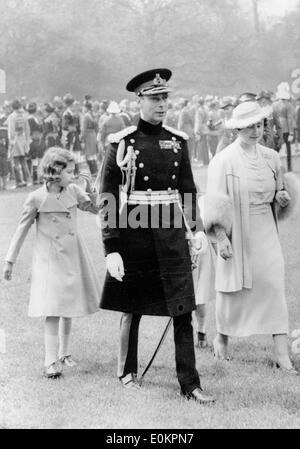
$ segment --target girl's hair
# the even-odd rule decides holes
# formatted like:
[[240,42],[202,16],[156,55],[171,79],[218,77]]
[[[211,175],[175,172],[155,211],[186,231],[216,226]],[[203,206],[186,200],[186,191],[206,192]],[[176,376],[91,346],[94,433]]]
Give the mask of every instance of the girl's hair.
[[66,167],[69,162],[75,162],[72,153],[68,150],[58,147],[52,147],[47,150],[42,159],[39,166],[39,172],[46,182],[60,181],[60,175],[62,170]]

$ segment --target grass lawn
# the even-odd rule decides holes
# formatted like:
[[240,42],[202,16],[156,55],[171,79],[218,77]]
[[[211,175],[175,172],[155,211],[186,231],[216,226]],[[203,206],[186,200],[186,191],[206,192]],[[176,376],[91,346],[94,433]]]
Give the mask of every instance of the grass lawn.
[[[27,307],[29,294],[32,244],[34,233],[32,228],[25,242],[16,265],[13,280],[9,283],[0,280],[0,329],[4,329],[6,334],[6,354],[0,354],[0,428],[171,428],[175,429],[222,428],[300,428],[300,378],[286,375],[272,367],[272,350],[271,337],[263,336],[232,340],[231,348],[233,357],[232,362],[215,362],[211,348],[204,350],[196,350],[197,366],[202,376],[202,384],[205,390],[217,396],[217,404],[212,407],[205,407],[186,401],[179,396],[179,387],[176,379],[172,330],[169,334],[162,348],[146,376],[143,387],[138,393],[122,389],[116,377],[119,321],[120,314],[103,310],[89,317],[74,320],[71,347],[72,356],[80,362],[77,368],[65,369],[63,378],[55,381],[42,378],[43,360],[43,319],[27,318]],[[290,220],[280,225],[280,235],[286,263],[286,291],[290,317],[290,330],[300,329],[300,252],[298,247],[300,239],[300,210]],[[3,260],[16,225],[28,189],[0,192],[0,255]],[[140,370],[145,367],[167,322],[167,318],[143,317],[140,328]],[[93,215],[79,211],[79,225],[102,281],[104,277],[104,261],[99,232]],[[208,336],[210,343],[215,335],[214,303],[209,306],[208,327]],[[194,176],[200,186],[204,185],[205,171],[197,169]],[[296,367],[300,371],[300,354],[292,356]]]

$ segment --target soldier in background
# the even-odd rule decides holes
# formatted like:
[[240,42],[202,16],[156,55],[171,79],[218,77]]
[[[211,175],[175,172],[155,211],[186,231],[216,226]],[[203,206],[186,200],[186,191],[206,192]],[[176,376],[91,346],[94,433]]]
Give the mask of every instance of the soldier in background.
[[55,146],[61,146],[61,138],[60,140],[61,132],[61,120],[55,111],[54,105],[48,102],[45,106],[45,112],[46,116],[44,120],[44,138],[46,149]]
[[44,139],[43,132],[43,122],[38,118],[37,113],[37,104],[33,102],[29,104],[27,110],[29,115],[28,116],[28,121],[30,129],[30,146],[28,155],[30,159],[30,168],[33,181],[33,184],[39,184],[38,175],[38,166],[40,161],[43,156],[45,149]]
[[292,171],[292,162],[291,143],[294,138],[294,132],[295,124],[294,109],[291,103],[291,96],[289,86],[288,84],[283,82],[278,85],[276,96],[276,100],[273,105],[273,110],[277,115],[281,124],[283,140],[286,146],[287,160],[287,171]]
[[66,108],[62,116],[62,142],[65,147],[74,153],[73,157],[75,161],[75,175],[78,175],[79,171],[79,164],[81,160],[81,154],[80,131],[80,117],[78,114],[78,108],[76,103],[74,104],[75,101],[71,94],[66,94],[63,99],[66,106]]
[[100,130],[101,136],[101,142],[105,153],[108,146],[109,146],[108,137],[110,135],[118,132],[125,128],[125,124],[122,117],[120,115],[120,109],[118,104],[113,100],[107,108],[108,117],[104,121]]
[[[274,109],[271,116],[264,120],[264,131],[262,139],[260,142],[263,145],[273,149],[279,152],[281,148],[283,142],[283,138],[282,127],[279,119],[278,114]],[[260,91],[256,97],[256,99],[262,108],[263,107],[268,106],[272,106],[273,102],[272,101],[272,92],[268,91]]]
[[204,98],[200,97],[198,101],[198,108],[195,115],[195,126],[194,130],[195,136],[195,160],[200,161],[205,165],[209,165],[209,159],[207,139],[208,130],[207,126],[208,118],[208,113],[205,107],[205,102]]
[[188,144],[190,160],[192,162],[193,158],[195,145],[194,126],[194,118],[193,113],[190,107],[189,103],[187,99],[181,99],[180,102],[181,109],[179,115],[177,128],[182,131],[186,133],[189,137],[189,146]]
[[22,107],[21,102],[16,98],[12,103],[13,112],[9,116],[7,120],[8,127],[9,149],[9,158],[12,158],[14,166],[16,179],[16,187],[22,187],[27,185],[31,185],[30,181],[30,175],[25,158],[29,151],[30,137],[30,130],[28,122],[28,115]]
[[129,100],[127,99],[123,99],[119,104],[120,109],[120,113],[119,115],[123,120],[126,127],[127,127],[132,125],[132,122],[131,117],[129,111]]
[[91,101],[85,100],[84,104],[85,112],[83,117],[82,138],[84,149],[84,154],[92,176],[96,174],[98,170],[97,163],[97,139],[98,125],[97,120],[93,113],[93,104]]

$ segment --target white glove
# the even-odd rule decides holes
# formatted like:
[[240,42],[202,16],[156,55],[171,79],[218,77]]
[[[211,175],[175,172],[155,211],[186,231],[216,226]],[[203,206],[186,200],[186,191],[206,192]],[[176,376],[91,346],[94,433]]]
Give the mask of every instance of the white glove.
[[124,266],[122,258],[120,254],[116,252],[112,253],[111,253],[106,256],[106,267],[110,275],[122,283],[122,279],[125,274],[124,271]]
[[191,244],[192,250],[193,253],[198,255],[201,254],[205,254],[208,248],[208,242],[206,234],[202,231],[198,231],[193,237],[191,240]]
[[280,205],[282,207],[286,207],[290,201],[291,199],[291,198],[287,191],[283,190],[282,191],[278,191],[276,195],[276,200]]
[[291,142],[289,143],[293,142],[294,138],[294,136],[290,134],[288,137],[288,142]]

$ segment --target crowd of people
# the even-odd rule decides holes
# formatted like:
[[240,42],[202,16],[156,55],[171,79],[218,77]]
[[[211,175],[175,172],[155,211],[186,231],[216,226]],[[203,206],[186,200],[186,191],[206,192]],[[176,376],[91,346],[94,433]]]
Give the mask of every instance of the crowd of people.
[[[126,86],[127,90],[136,94],[136,102],[93,101],[88,95],[81,105],[70,94],[40,108],[35,103],[23,104],[18,99],[12,102],[13,113],[6,104],[2,128],[6,133],[3,141],[9,154],[10,168],[18,187],[26,184],[31,175],[34,183],[39,183],[38,163],[44,185],[30,193],[24,205],[23,214],[9,247],[4,266],[4,278],[10,280],[19,251],[31,225],[37,221],[37,232],[29,307],[29,316],[45,317],[45,352],[44,375],[49,378],[61,377],[61,364],[73,367],[76,363],[69,353],[69,340],[72,318],[96,312],[99,308],[122,312],[120,327],[120,343],[117,372],[118,377],[125,388],[140,390],[138,378],[138,332],[142,315],[170,316],[173,321],[176,371],[182,395],[203,404],[215,403],[215,398],[202,391],[195,360],[192,313],[195,309],[198,326],[198,347],[206,346],[205,307],[211,298],[216,299],[216,321],[217,335],[213,343],[215,358],[228,361],[228,337],[242,337],[254,334],[271,334],[274,341],[274,361],[285,374],[297,375],[288,351],[288,310],[284,290],[284,263],[277,230],[278,213],[291,203],[291,173],[283,174],[278,153],[285,142],[287,151],[288,171],[291,171],[291,143],[298,138],[299,108],[295,106],[287,84],[281,82],[276,92],[244,93],[237,98],[194,97],[191,102],[181,99],[172,103],[168,102],[170,69],[155,69],[136,75]],[[76,222],[76,207],[99,215],[107,269],[104,284],[100,288],[95,270],[78,232]],[[195,159],[209,166],[206,193],[199,201],[191,165]],[[91,177],[96,174],[104,156],[97,194],[91,190]],[[72,182],[73,176],[81,173],[85,180],[85,190]],[[91,173],[84,176],[80,170],[83,157]]]
[[[78,173],[80,164],[86,162],[92,175],[96,174],[109,143],[108,136],[130,126],[137,126],[139,118],[139,107],[136,101],[123,100],[119,102],[105,99],[101,101],[94,100],[87,94],[82,102],[74,99],[69,93],[62,98],[55,97],[52,103],[38,104],[24,97],[10,101],[5,101],[0,110],[0,189],[7,189],[7,179],[15,180],[15,187],[21,187],[32,183],[36,184],[40,182],[37,167],[46,149],[56,145],[64,147],[74,152],[76,164],[75,172]],[[272,107],[272,115],[265,119],[264,131],[261,143],[279,152],[284,143],[286,147],[288,171],[292,170],[291,143],[296,143],[297,147],[300,139],[300,97],[293,98],[287,84],[281,82],[276,93],[269,91],[261,91],[257,93],[247,92],[235,97],[219,97],[211,95],[204,97],[196,95],[189,101],[183,98],[169,100],[167,113],[164,121],[166,125],[185,132],[189,137],[189,154],[191,162],[207,165],[212,157],[232,142],[236,136],[235,132],[227,129],[225,123],[230,117],[235,106],[242,102],[257,100],[261,106],[268,105]]]

